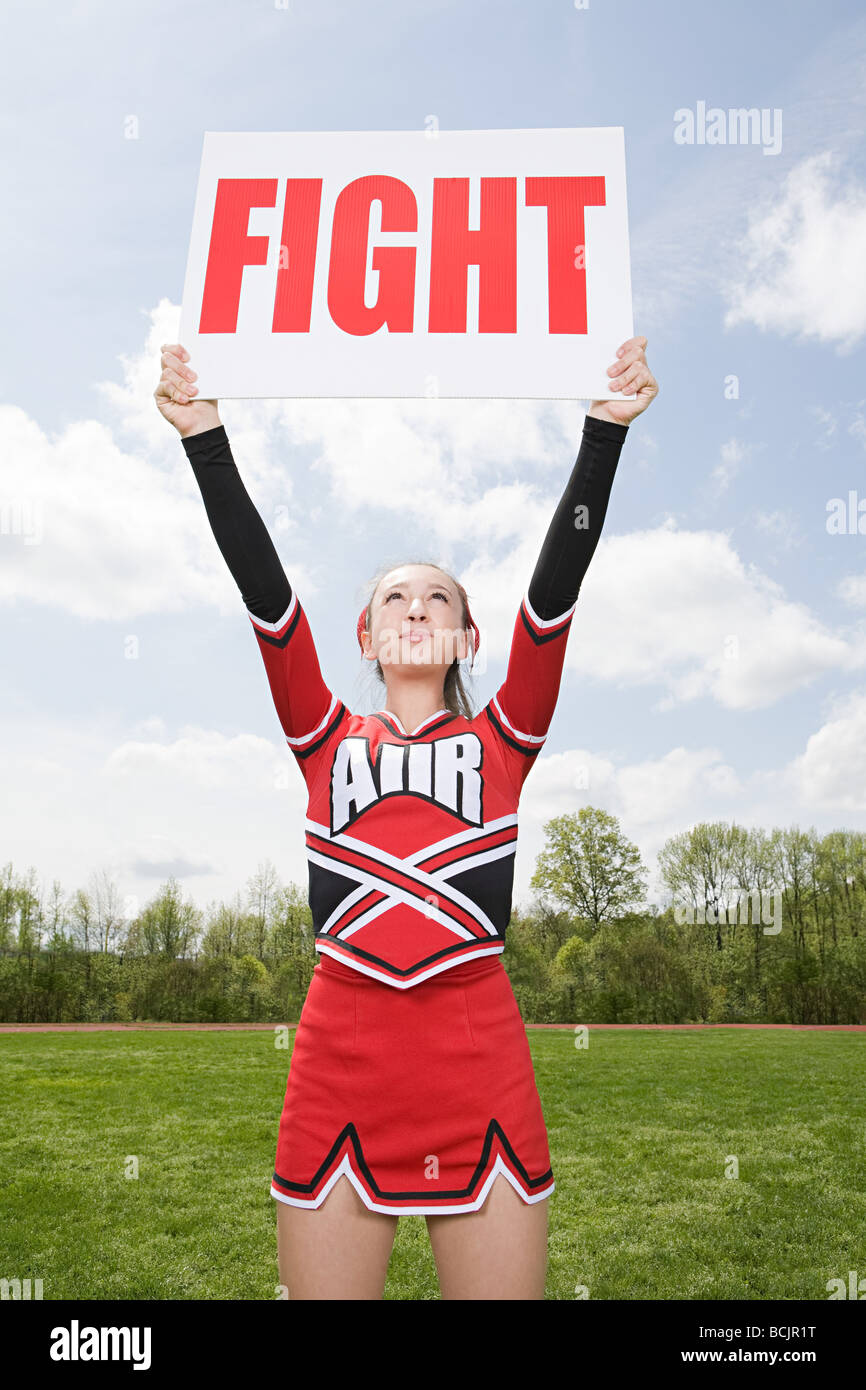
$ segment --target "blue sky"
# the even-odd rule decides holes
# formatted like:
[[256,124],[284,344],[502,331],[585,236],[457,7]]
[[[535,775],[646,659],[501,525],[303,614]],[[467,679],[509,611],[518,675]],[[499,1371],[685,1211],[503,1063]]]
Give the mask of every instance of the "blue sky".
[[[828,502],[866,494],[864,105],[866,101],[866,17],[854,2],[733,4],[535,3],[224,3],[124,6],[7,4],[4,115],[2,456],[0,760],[4,789],[0,858],[72,890],[107,869],[132,910],[172,871],[200,904],[242,888],[260,860],[270,857],[283,879],[305,883],[303,783],[284,748],[247,618],[211,537],[179,440],[153,406],[160,343],[175,336],[203,130],[417,130],[432,114],[449,129],[621,125],[625,128],[635,325],[662,390],[626,438],[601,544],[575,612],[560,700],[548,742],[523,791],[515,898],[524,900],[546,817],[590,803],[614,812],[652,870],[664,838],[706,818],[827,829],[866,825],[866,534],[828,533]],[[353,629],[366,581],[384,560],[434,553],[466,582],[489,654],[474,692],[480,706],[502,681],[514,614],[578,447],[583,407],[577,402],[228,402],[221,408],[237,460],[308,611],[329,684],[353,709],[381,708],[380,692],[362,676]],[[782,148],[676,143],[675,112],[696,106],[781,110]]]

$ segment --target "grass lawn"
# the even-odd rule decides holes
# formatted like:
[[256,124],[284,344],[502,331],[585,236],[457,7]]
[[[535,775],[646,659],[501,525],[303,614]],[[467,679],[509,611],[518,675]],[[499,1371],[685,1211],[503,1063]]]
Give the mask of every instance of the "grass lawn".
[[[866,1273],[866,1043],[858,1034],[791,1032],[591,1032],[587,1050],[575,1050],[572,1033],[539,1030],[529,1034],[549,1134],[556,1189],[550,1200],[548,1299],[574,1299],[579,1285],[594,1299],[827,1299],[827,1279]],[[126,1033],[0,1035],[0,1277],[42,1278],[44,1299],[271,1299],[278,1281],[274,1200],[268,1194],[289,1055],[268,1032]],[[423,1217],[400,1219],[385,1298],[436,1299],[438,1288]],[[138,1157],[138,1179],[124,1176],[129,1155]],[[724,1176],[731,1155],[739,1162],[739,1177]]]

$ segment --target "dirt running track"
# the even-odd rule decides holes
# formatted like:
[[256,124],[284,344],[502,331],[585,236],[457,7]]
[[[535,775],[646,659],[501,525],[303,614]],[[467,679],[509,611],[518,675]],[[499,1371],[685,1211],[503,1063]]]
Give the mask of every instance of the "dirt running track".
[[[235,1030],[258,1031],[271,1031],[280,1026],[297,1027],[297,1022],[286,1025],[275,1023],[209,1023],[107,1022],[103,1023],[54,1023],[0,1024],[0,1033],[122,1031],[231,1031]],[[548,1024],[528,1024],[527,1028],[572,1031],[578,1026],[585,1026],[591,1030],[631,1030],[642,1029],[675,1031],[680,1030],[700,1031],[710,1029],[754,1029],[792,1031],[835,1031],[866,1032],[866,1024],[850,1025],[795,1025],[748,1023],[742,1024],[727,1023],[687,1024],[599,1024],[578,1025],[563,1023]]]

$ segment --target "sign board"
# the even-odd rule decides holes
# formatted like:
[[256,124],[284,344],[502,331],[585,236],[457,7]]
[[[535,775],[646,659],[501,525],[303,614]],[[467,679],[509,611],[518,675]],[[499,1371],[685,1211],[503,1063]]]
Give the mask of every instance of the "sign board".
[[199,397],[345,397],[634,398],[610,392],[606,372],[621,342],[633,336],[623,127],[457,131],[205,133],[178,336],[198,374]]

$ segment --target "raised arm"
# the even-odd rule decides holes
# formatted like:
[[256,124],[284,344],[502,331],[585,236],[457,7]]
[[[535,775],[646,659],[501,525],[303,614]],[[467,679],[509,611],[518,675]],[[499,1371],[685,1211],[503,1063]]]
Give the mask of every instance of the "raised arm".
[[551,521],[515,621],[506,677],[487,707],[487,715],[513,755],[509,760],[521,787],[546,738],[559,693],[566,646],[579,591],[601,533],[615,472],[628,427],[586,416],[578,457]]
[[278,716],[289,745],[302,766],[346,711],[324,683],[307,617],[293,591],[267,529],[240,477],[215,401],[195,401],[194,374],[188,366],[188,356],[179,344],[163,350],[163,375],[155,396],[161,412],[178,430],[202,497],[214,537],[239,589],[257,639]]
[[517,787],[521,787],[545,741],[559,693],[567,641],[580,588],[601,535],[616,470],[630,421],[657,395],[658,387],[644,360],[645,338],[636,338],[623,345],[621,359],[607,370],[626,390],[638,392],[635,401],[594,402],[585,418],[578,456],[547,531],[536,565],[518,612],[513,633],[506,678],[484,711],[499,735]]
[[292,597],[292,589],[267,529],[248,493],[236,466],[224,426],[220,423],[213,428],[182,437],[182,443],[201,493],[213,534],[250,615],[268,623],[274,623],[288,610]]

